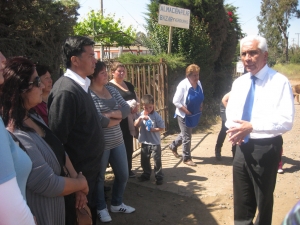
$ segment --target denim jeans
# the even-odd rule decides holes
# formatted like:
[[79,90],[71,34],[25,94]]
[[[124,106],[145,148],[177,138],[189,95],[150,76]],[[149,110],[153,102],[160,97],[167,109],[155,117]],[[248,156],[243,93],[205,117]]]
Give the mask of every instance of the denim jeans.
[[105,174],[108,163],[110,163],[114,173],[115,177],[113,186],[112,191],[112,196],[111,205],[116,206],[121,205],[123,201],[123,196],[126,186],[129,175],[128,170],[128,166],[125,146],[124,143],[112,149],[104,151],[101,160],[101,164],[100,173],[97,186],[97,210],[103,210],[106,206],[105,198],[104,189]]
[[156,180],[160,181],[163,180],[162,166],[161,157],[161,146],[159,145],[154,145],[142,144],[141,151],[141,165],[143,169],[143,173],[144,174],[140,175],[148,179],[149,179],[151,174],[151,167],[150,158],[153,157],[154,165],[154,171]]
[[181,117],[177,115],[177,118],[178,122],[181,132],[173,142],[172,142],[170,147],[175,150],[177,150],[177,146],[178,148],[182,143],[183,154],[182,152],[183,160],[183,161],[187,161],[187,160],[191,159],[191,142],[192,132],[192,128],[186,126],[185,123],[185,118],[181,118]]

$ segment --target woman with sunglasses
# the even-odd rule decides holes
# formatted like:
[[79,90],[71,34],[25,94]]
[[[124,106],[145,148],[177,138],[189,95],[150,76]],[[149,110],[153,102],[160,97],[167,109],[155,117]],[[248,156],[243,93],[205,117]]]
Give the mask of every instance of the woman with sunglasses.
[[7,61],[3,72],[4,82],[1,88],[1,115],[5,125],[8,129],[20,143],[32,161],[32,169],[27,180],[26,191],[27,202],[39,225],[65,225],[65,209],[63,196],[68,195],[74,192],[81,191],[87,194],[88,190],[87,181],[81,173],[74,178],[61,176],[65,164],[72,177],[76,176],[75,171],[65,154],[63,147],[59,140],[55,137],[43,121],[37,114],[33,113],[32,108],[42,101],[42,91],[44,86],[41,82],[34,65],[31,61],[22,57],[15,57]]
[[[32,164],[30,159],[24,151],[20,149],[6,130],[1,117],[0,118],[0,138],[1,142],[0,147],[0,200],[1,198],[0,207],[0,225],[12,224],[16,224],[35,225],[34,221],[33,216],[29,208],[26,203],[26,194],[25,196],[26,183],[29,173],[30,173]],[[4,81],[2,73],[6,59],[0,51],[0,86]]]

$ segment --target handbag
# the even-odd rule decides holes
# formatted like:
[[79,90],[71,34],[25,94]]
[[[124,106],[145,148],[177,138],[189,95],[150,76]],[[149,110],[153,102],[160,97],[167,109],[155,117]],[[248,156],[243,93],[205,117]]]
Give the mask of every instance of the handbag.
[[91,212],[88,206],[86,204],[85,207],[80,209],[76,209],[76,214],[77,218],[76,225],[92,225],[92,223],[93,225]]

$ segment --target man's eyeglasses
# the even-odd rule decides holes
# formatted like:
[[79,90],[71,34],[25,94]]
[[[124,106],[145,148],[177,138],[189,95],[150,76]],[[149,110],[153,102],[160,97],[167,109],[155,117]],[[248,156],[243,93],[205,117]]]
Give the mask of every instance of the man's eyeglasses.
[[40,87],[41,85],[41,81],[39,76],[36,76],[33,81],[28,83],[30,85],[32,85],[36,87]]

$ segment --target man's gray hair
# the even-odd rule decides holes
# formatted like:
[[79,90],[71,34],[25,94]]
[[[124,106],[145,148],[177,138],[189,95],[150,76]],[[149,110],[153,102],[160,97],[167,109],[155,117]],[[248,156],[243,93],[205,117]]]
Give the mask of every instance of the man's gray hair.
[[267,42],[265,38],[260,36],[248,36],[244,37],[244,38],[240,40],[240,55],[241,53],[243,44],[246,42],[251,41],[257,41],[258,43],[258,48],[263,52],[264,52],[268,51],[267,44]]

